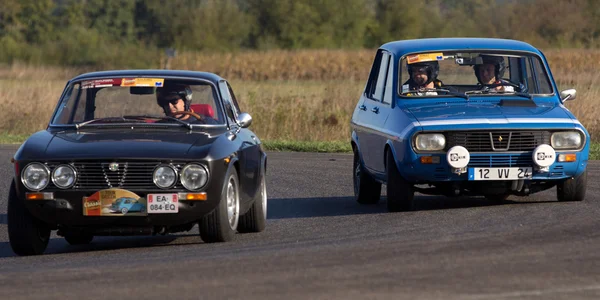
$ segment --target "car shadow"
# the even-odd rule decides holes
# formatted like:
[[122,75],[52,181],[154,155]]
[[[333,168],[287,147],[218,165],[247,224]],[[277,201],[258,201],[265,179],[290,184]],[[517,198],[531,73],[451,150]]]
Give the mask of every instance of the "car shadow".
[[[269,199],[267,213],[269,219],[303,218],[354,215],[387,213],[387,196],[382,196],[379,202],[375,204],[362,205],[356,202],[353,197],[325,197],[303,198],[279,198]],[[557,201],[531,200],[523,200],[518,197],[512,197],[503,201],[495,201],[486,199],[483,197],[455,197],[435,196],[415,195],[415,206],[411,211],[425,211],[432,210],[455,209],[516,204],[517,205],[534,203],[555,202]]]
[[[202,243],[198,234],[180,234],[176,235],[154,236],[135,236],[113,237],[102,236],[96,237],[90,244],[84,245],[70,245],[62,237],[51,238],[44,255],[86,252],[112,250],[119,250],[136,248],[170,246],[171,247]],[[9,242],[0,242],[0,258],[13,257],[17,256],[12,250]],[[178,241],[172,244],[176,240]]]
[[0,214],[0,224],[7,224],[7,215],[5,214]]

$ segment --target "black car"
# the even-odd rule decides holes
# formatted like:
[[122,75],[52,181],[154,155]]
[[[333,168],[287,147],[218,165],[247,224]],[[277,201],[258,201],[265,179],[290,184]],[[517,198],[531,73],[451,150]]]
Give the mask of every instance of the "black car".
[[[232,89],[226,80],[212,73],[168,70],[128,70],[87,73],[71,79],[62,94],[47,128],[34,134],[23,143],[14,156],[15,177],[11,184],[8,202],[8,227],[10,243],[14,252],[20,255],[42,254],[45,250],[52,230],[72,244],[90,243],[94,236],[113,235],[149,235],[188,231],[198,224],[201,238],[206,242],[222,242],[231,240],[236,232],[259,232],[265,229],[267,200],[265,177],[267,159],[260,140],[249,128],[252,119],[248,113],[241,113]],[[123,199],[134,199],[129,203],[119,203]]]

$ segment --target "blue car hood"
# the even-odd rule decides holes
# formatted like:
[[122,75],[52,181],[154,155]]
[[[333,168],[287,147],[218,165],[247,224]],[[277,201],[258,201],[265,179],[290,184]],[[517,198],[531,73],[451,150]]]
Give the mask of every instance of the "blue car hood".
[[572,119],[565,109],[561,106],[551,103],[539,103],[534,107],[513,106],[509,105],[503,106],[496,102],[487,103],[475,102],[459,102],[457,103],[448,103],[432,105],[423,105],[407,106],[406,108],[421,125],[445,124],[444,123],[457,125],[464,124],[498,124],[521,123],[539,123],[559,121],[562,123],[573,123]]

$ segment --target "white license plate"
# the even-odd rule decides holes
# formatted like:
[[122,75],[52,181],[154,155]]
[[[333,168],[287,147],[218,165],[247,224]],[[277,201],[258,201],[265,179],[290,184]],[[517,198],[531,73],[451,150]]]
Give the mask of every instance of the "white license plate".
[[532,173],[532,167],[508,167],[504,168],[468,168],[468,180],[510,180],[531,179],[533,174]]
[[149,214],[156,213],[178,213],[178,194],[148,194],[146,198],[147,198],[148,212]]

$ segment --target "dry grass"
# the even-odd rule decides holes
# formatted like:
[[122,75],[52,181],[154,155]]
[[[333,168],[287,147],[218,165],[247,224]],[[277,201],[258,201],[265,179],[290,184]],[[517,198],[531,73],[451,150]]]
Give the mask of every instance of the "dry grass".
[[[350,117],[362,90],[371,65],[374,50],[304,50],[296,51],[247,52],[234,54],[183,54],[171,63],[174,69],[191,69],[215,72],[230,80],[242,108],[254,117],[252,128],[264,140],[334,141],[339,140],[348,140]],[[0,132],[14,134],[29,134],[45,127],[67,79],[86,70],[15,65],[0,67],[0,103],[3,108],[0,112]],[[578,100],[567,102],[566,106],[574,113],[595,138],[600,132],[600,125],[597,117],[600,113],[600,74],[596,73],[599,68],[600,50],[549,50],[545,52],[560,89],[577,88]]]

